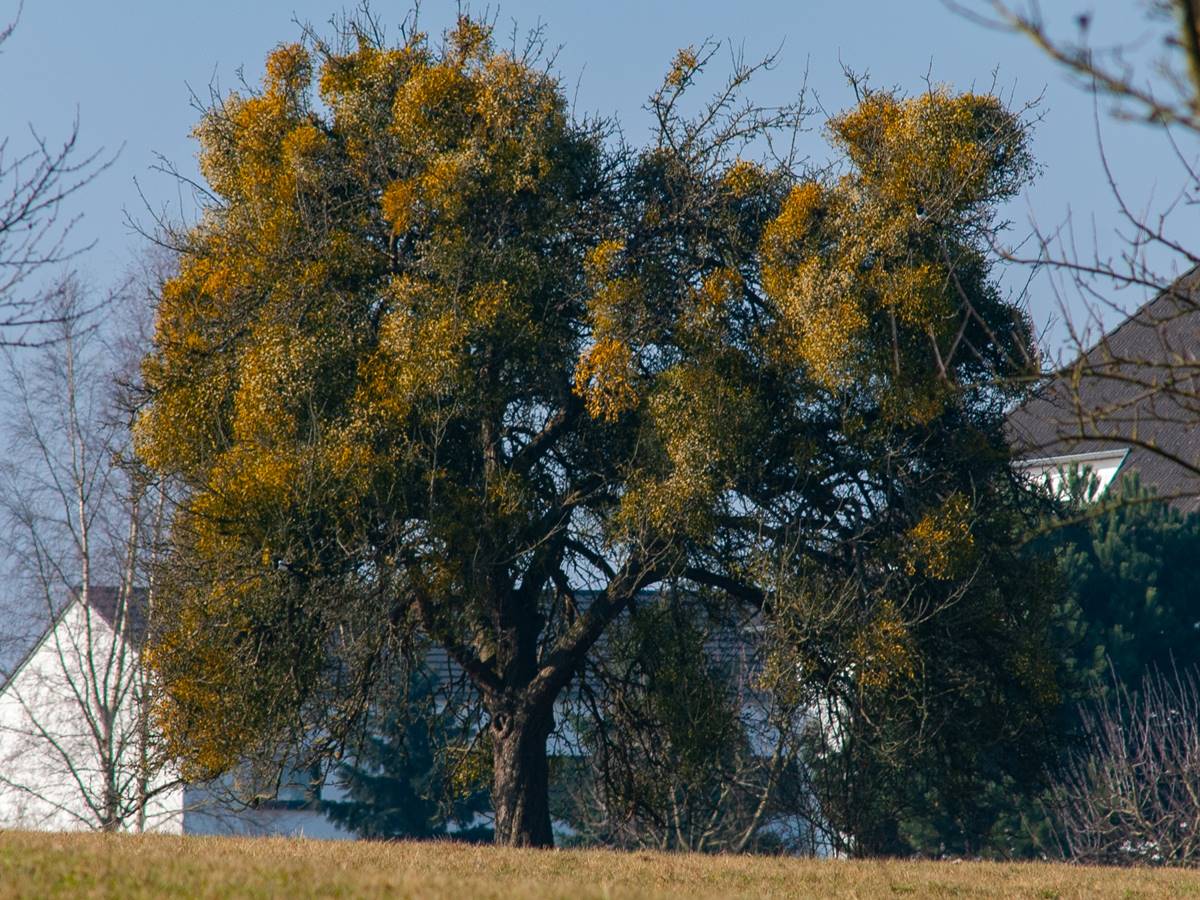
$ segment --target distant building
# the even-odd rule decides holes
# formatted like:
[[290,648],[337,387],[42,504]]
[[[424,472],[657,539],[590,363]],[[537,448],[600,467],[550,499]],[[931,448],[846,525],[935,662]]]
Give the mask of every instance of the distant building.
[[1102,490],[1117,479],[1136,473],[1144,485],[1185,513],[1200,509],[1200,266],[1160,292],[1099,341],[1092,348],[1041,386],[1034,397],[1011,413],[1007,422],[1010,440],[1027,470],[1059,487],[1066,472],[1075,468],[1093,473]]
[[233,800],[232,781],[200,785],[182,783],[172,765],[149,758],[154,748],[150,719],[139,706],[144,675],[138,661],[147,626],[141,597],[127,603],[113,588],[95,588],[69,601],[0,686],[0,828],[67,831],[96,829],[102,822],[120,819],[119,830],[185,834],[293,835],[320,838],[349,838],[320,812],[314,790],[300,778],[286,779],[274,796],[249,807]]

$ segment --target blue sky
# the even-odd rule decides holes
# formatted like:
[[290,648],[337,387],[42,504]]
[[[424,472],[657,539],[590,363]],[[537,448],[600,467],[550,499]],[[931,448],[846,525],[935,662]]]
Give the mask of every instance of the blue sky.
[[[752,57],[783,47],[778,67],[761,78],[754,94],[765,101],[786,99],[804,83],[828,113],[853,102],[841,65],[870,74],[872,84],[920,91],[928,75],[957,89],[997,87],[1017,105],[1041,98],[1034,148],[1044,174],[1006,213],[1014,222],[1013,239],[1029,233],[1031,219],[1046,231],[1072,217],[1081,253],[1090,254],[1093,236],[1102,255],[1120,250],[1119,222],[1097,150],[1092,104],[1089,97],[1021,38],[991,32],[954,15],[938,0],[745,0],[734,2],[507,0],[490,8],[502,30],[545,24],[550,44],[561,47],[556,65],[580,111],[616,115],[632,141],[646,136],[649,122],[641,105],[664,73],[676,48],[712,37],[732,42]],[[85,146],[121,150],[116,163],[72,203],[70,213],[81,215],[78,237],[98,242],[78,266],[100,288],[116,280],[137,252],[141,240],[126,224],[126,216],[147,220],[137,184],[153,205],[179,211],[179,186],[151,169],[159,153],[188,175],[195,172],[195,147],[188,135],[199,114],[190,104],[190,89],[206,97],[210,83],[235,87],[239,68],[255,82],[267,50],[299,35],[294,19],[320,25],[341,9],[336,0],[210,0],[204,3],[155,0],[27,0],[17,29],[0,54],[0,131],[23,147],[29,122],[51,138],[63,136],[78,109]],[[1139,126],[1112,122],[1102,111],[1101,122],[1109,162],[1136,207],[1161,205],[1178,192],[1182,171],[1159,135]],[[1100,42],[1152,34],[1133,2],[1091,0],[1095,37]],[[1031,308],[1040,324],[1059,314],[1052,285],[1043,277],[1032,285]],[[457,7],[453,0],[425,0],[422,25],[435,33],[451,20]],[[372,5],[384,23],[399,23],[408,4],[379,1]],[[827,155],[817,114],[805,148],[818,163]],[[1066,34],[1079,2],[1052,0]],[[1129,290],[1112,298],[1127,309],[1142,299]],[[0,20],[12,18],[18,3],[0,0]],[[1004,284],[1016,290],[1026,273],[1010,272]]]

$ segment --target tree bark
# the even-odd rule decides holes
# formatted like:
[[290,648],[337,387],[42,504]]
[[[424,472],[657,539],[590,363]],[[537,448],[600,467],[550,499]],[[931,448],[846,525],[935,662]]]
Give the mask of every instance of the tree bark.
[[493,746],[493,805],[495,817],[495,842],[500,845],[520,847],[553,847],[553,838],[549,808],[549,769],[546,746],[548,737],[553,728],[552,712],[538,713],[522,711],[514,714],[493,714],[490,727]]

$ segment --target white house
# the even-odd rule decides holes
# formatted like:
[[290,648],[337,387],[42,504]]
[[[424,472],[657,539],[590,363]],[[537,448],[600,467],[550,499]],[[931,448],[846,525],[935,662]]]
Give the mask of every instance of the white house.
[[140,645],[146,630],[142,603],[125,601],[115,588],[94,588],[67,603],[0,686],[0,829],[95,830],[107,823],[112,830],[191,834],[266,834],[330,838],[352,838],[323,817],[310,788],[299,783],[285,784],[274,797],[251,808],[235,800],[231,783],[185,785],[169,761],[157,759],[146,695],[146,675],[139,663]]

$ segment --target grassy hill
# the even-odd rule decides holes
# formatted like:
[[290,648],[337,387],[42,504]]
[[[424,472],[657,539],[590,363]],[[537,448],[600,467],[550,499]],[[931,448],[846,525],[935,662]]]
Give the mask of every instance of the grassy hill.
[[940,862],[856,862],[585,851],[515,851],[446,843],[330,843],[277,839],[238,839],[4,833],[0,835],[0,897],[409,897],[436,900],[443,898],[598,898],[855,897],[1028,897],[1033,898],[1200,897],[1200,871],[1107,869],[1045,864],[1000,864]]

